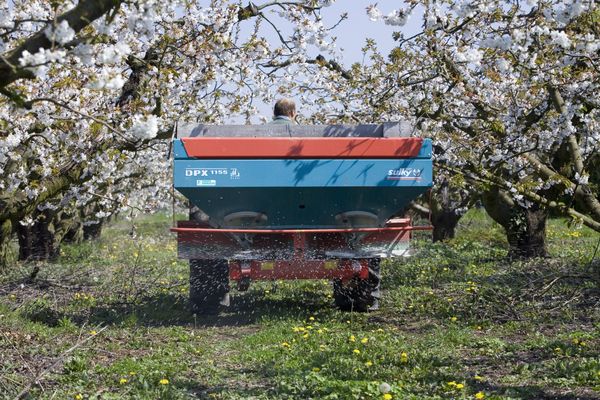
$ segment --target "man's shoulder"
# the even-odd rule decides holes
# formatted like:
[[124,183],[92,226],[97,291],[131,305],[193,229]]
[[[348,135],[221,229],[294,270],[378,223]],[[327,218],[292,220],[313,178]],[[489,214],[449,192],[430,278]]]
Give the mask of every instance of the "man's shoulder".
[[269,122],[268,124],[273,125],[284,125],[293,124],[293,122],[289,120],[284,120],[278,119],[280,120],[274,120]]
[[277,116],[279,117],[276,117],[271,121],[267,124],[294,124],[294,121],[291,119],[287,117],[281,116]]

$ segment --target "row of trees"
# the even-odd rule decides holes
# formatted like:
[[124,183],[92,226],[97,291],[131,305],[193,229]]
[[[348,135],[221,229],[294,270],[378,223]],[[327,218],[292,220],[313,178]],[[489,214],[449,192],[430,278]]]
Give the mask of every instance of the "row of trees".
[[364,50],[368,61],[346,67],[335,60],[331,27],[324,26],[320,14],[331,0],[265,1],[259,4],[219,0],[203,2],[135,0],[81,0],[77,2],[5,1],[0,16],[0,262],[5,262],[7,243],[18,233],[22,258],[52,256],[63,240],[78,240],[84,228],[90,238],[108,216],[131,209],[141,210],[170,203],[168,150],[176,119],[182,118],[203,123],[220,123],[232,114],[250,117],[257,114],[256,100],[271,103],[275,95],[288,94],[319,108],[306,121],[314,123],[377,123],[383,120],[410,119],[418,134],[434,138],[439,196],[434,196],[434,216],[450,233],[457,211],[469,205],[467,193],[478,192],[491,216],[506,228],[514,255],[532,256],[545,254],[545,222],[550,214],[563,215],[600,232],[599,76],[600,54],[600,12],[592,0],[406,0],[405,7],[384,15],[374,4],[365,10],[373,21],[401,27],[409,18],[421,18],[422,30],[409,37],[395,33],[396,46],[388,55],[380,52],[375,41],[367,38]]
[[[154,1],[82,0],[75,5],[69,1],[40,1],[4,1],[0,21],[0,203],[0,259],[5,261],[8,242],[18,233],[21,258],[46,258],[54,255],[61,240],[79,238],[83,227],[90,229],[114,213],[166,204],[171,194],[167,156],[175,122],[180,118],[205,123],[218,123],[231,114],[255,115],[255,98],[272,99],[274,85],[282,74],[289,75],[309,42],[324,47],[329,32],[319,19],[319,11],[326,1],[265,2],[261,5],[248,4],[244,6],[234,1],[214,0],[207,4],[185,1],[158,2]],[[273,19],[291,33],[278,44],[268,43],[263,32],[279,33]],[[273,66],[287,63],[285,69]]]
[[[397,45],[389,54],[381,54],[374,40],[368,40],[365,51],[371,62],[351,66],[344,79],[334,71],[322,71],[320,78],[308,86],[299,82],[289,88],[302,91],[307,99],[317,94],[324,97],[321,101],[335,108],[336,120],[373,122],[409,118],[420,134],[434,138],[438,181],[442,183],[434,200],[435,208],[447,224],[453,219],[446,213],[454,206],[464,207],[464,199],[459,190],[478,193],[490,215],[505,228],[513,256],[545,256],[545,224],[549,215],[562,215],[600,232],[600,102],[600,11],[593,1],[568,0],[510,1],[502,0],[456,1],[406,0],[406,7],[385,15],[374,5],[367,8],[372,20],[401,26],[413,15],[422,14],[422,30],[408,38],[401,33],[394,34]],[[328,113],[319,113],[314,118],[320,121],[333,121]],[[447,186],[453,187],[455,200],[448,202]]]

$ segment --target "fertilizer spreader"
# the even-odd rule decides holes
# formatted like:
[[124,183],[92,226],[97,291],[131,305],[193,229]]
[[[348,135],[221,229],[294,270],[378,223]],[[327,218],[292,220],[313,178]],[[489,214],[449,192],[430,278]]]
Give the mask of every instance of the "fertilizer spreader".
[[364,311],[377,306],[380,279],[379,266],[381,259],[406,255],[412,231],[431,228],[411,226],[411,219],[400,217],[408,203],[432,186],[431,140],[411,137],[402,124],[394,124],[348,126],[344,125],[314,126],[280,125],[248,126],[199,126],[174,140],[174,187],[195,206],[188,221],[181,221],[171,230],[177,233],[179,258],[190,259],[190,299],[194,311],[209,313],[228,303],[229,280],[236,281],[239,290],[246,290],[252,280],[299,279],[329,279],[333,281],[335,303],[342,309]]

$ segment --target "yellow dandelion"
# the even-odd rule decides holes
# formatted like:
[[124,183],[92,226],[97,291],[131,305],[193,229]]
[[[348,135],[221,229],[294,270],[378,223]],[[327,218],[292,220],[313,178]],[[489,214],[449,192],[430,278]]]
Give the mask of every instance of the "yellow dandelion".
[[390,400],[394,397],[389,393],[385,393],[382,398],[385,400]]
[[312,316],[311,315],[308,319],[310,320],[308,321],[313,321],[316,319]]
[[286,342],[284,342],[280,344],[282,345],[280,346],[287,347],[285,348],[290,347],[290,344]]
[[446,383],[448,384],[446,385],[451,386],[455,386],[458,384],[454,381],[451,381]]
[[136,374],[136,372],[132,371],[130,372],[129,373],[130,376],[135,376]]
[[167,385],[169,384],[169,380],[165,378],[164,378],[160,380],[159,383],[161,385]]
[[474,379],[478,381],[483,381],[484,379],[482,376],[476,375],[475,374]]
[[474,397],[477,399],[483,399],[485,398],[485,394],[483,392],[480,392],[476,393]]
[[304,339],[308,338],[309,336],[308,332],[307,334],[306,332],[303,336]]
[[404,352],[402,353],[401,354],[401,362],[403,363],[407,363],[408,361],[408,354]]
[[460,390],[461,389],[465,388],[464,387],[464,384],[460,383],[457,383],[455,387]]
[[368,338],[363,338],[362,340],[361,338],[361,343],[364,344],[368,343],[369,338],[368,340]]
[[82,400],[83,398],[83,396],[82,395],[78,393],[78,395],[77,393],[74,397],[75,400]]
[[449,319],[453,322],[456,322],[458,318],[455,316],[454,316]]
[[123,378],[122,377],[119,381],[120,384],[125,384],[129,381],[127,379]]
[[360,355],[360,350],[356,349],[355,350],[354,348],[353,353],[358,355],[359,353]]
[[353,335],[351,335],[349,339],[350,342],[355,342],[356,340],[355,336]]
[[373,365],[372,361],[367,361],[366,363],[365,361],[365,366],[367,367],[371,367]]
[[97,331],[93,330],[92,329],[89,333],[91,336],[92,334],[92,336],[97,334]]

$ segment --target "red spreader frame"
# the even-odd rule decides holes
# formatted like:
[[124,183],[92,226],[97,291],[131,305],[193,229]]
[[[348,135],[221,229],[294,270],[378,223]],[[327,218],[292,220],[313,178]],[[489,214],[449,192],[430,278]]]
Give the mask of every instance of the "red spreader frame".
[[[228,256],[230,279],[238,281],[243,279],[260,280],[291,279],[336,279],[349,280],[355,277],[368,279],[368,258],[349,258],[348,235],[361,235],[360,246],[379,245],[394,246],[402,242],[408,242],[413,231],[431,230],[432,226],[411,226],[410,218],[395,218],[382,228],[328,229],[216,229],[209,226],[189,221],[179,221],[178,226],[170,231],[177,232],[178,245],[195,249],[200,248],[215,249],[233,254],[240,248],[236,235],[245,234],[252,236],[252,253],[264,256],[259,259],[238,259]],[[326,256],[337,252],[343,256],[338,257]],[[214,256],[214,252],[210,252],[210,256]],[[273,252],[274,247],[279,251]]]

